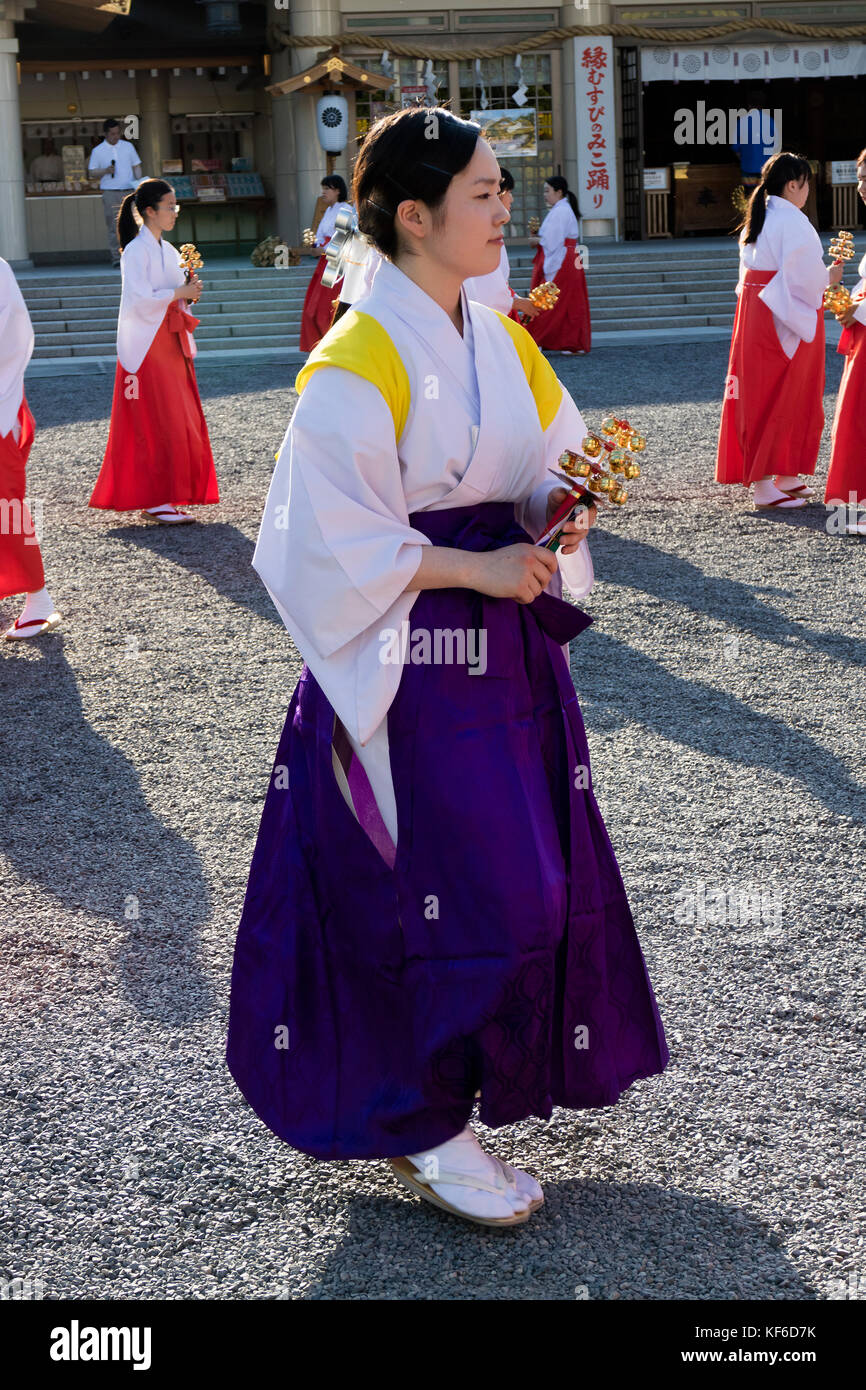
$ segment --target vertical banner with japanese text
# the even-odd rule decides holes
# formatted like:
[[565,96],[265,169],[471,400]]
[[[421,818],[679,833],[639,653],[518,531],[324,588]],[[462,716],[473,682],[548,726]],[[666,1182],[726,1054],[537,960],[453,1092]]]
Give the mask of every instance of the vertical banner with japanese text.
[[613,39],[609,36],[593,36],[588,38],[573,38],[577,121],[577,146],[578,186],[576,192],[582,218],[617,218],[616,170],[617,166]]

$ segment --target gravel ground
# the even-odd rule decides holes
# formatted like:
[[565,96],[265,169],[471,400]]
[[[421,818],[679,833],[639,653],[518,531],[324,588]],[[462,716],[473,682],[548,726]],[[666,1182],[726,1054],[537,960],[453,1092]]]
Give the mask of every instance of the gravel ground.
[[[598,581],[587,605],[597,622],[572,645],[573,673],[587,721],[596,787],[626,880],[673,1056],[665,1074],[634,1086],[618,1105],[480,1133],[504,1159],[533,1169],[545,1185],[546,1205],[523,1229],[485,1233],[420,1203],[396,1184],[383,1162],[320,1163],[288,1148],[260,1124],[231,1081],[223,1060],[232,949],[264,793],[299,660],[249,562],[274,458],[295,399],[286,368],[204,370],[201,381],[223,497],[204,526],[171,532],[86,508],[106,438],[111,379],[34,381],[29,392],[37,423],[29,492],[44,501],[43,545],[49,586],[66,621],[54,636],[0,650],[4,754],[1,785],[4,1170],[0,1277],[40,1278],[44,1298],[791,1300],[866,1297],[862,1185],[854,1164],[865,1108],[856,1057],[863,1027],[864,730],[862,708],[865,590],[863,541],[827,535],[823,507],[788,516],[753,514],[744,492],[711,482],[725,344],[596,350],[592,356],[553,360],[591,422],[611,407],[625,410],[650,436],[645,475],[625,512],[606,516],[593,542]],[[841,370],[828,351],[828,414]],[[17,600],[2,601],[4,625],[18,613]]]

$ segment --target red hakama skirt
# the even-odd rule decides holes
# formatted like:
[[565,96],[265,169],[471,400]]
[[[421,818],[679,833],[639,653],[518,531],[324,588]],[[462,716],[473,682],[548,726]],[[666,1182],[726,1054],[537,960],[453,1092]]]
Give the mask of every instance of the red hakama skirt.
[[[589,352],[591,345],[590,313],[585,271],[575,266],[577,239],[571,238],[565,241],[565,257],[553,281],[560,289],[558,300],[552,309],[543,311],[526,326],[539,347],[549,351],[563,350]],[[533,289],[544,282],[544,251],[539,245],[534,259],[531,285]]]
[[816,332],[811,343],[801,340],[792,358],[786,356],[778,337],[772,312],[759,297],[759,292],[777,272],[747,270],[738,300],[729,359],[726,394],[722,410],[717,451],[716,482],[749,485],[772,474],[814,475],[824,422],[823,399],[825,376],[825,335],[823,310],[816,310]]
[[824,502],[856,503],[866,507],[866,446],[862,435],[866,424],[866,325],[856,321],[843,330],[837,350],[846,356],[832,431],[832,450]]
[[323,254],[318,260],[307,290],[303,307],[299,346],[301,350],[307,352],[312,351],[331,326],[334,310],[333,301],[339,298],[339,289],[335,286],[327,288],[322,285],[322,277],[327,264],[327,259]]
[[122,511],[150,508],[166,503],[177,505],[218,503],[219,497],[213,458],[186,333],[200,322],[186,314],[177,300],[169,306],[138,373],[130,373],[117,363],[109,436],[104,459],[89,505],[95,508]]
[[34,420],[24,396],[19,411],[20,436],[17,444],[12,431],[0,438],[0,599],[18,594],[36,592],[45,586],[43,564],[30,513],[24,502],[26,494],[26,466],[34,436]]

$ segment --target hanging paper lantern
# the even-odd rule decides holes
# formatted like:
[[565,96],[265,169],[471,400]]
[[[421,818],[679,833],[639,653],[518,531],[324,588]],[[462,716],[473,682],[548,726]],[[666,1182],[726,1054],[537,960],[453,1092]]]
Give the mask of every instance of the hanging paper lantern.
[[318,137],[323,149],[328,153],[338,154],[346,147],[348,131],[348,101],[342,96],[329,93],[318,99],[316,107]]

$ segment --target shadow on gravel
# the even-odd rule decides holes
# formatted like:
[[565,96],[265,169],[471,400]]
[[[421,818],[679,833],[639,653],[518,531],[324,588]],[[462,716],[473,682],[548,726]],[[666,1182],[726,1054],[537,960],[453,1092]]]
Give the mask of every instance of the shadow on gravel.
[[229,523],[209,522],[200,527],[184,526],[179,527],[136,525],[113,528],[105,534],[114,539],[135,545],[185,569],[208,582],[222,597],[282,626],[281,620],[263,584],[251,564],[255,544],[237,528]]
[[[802,645],[826,655],[833,660],[858,665],[866,665],[866,641],[844,634],[824,632],[789,619],[763,601],[761,588],[733,579],[710,576],[689,561],[645,543],[603,531],[594,542],[593,557],[597,579],[612,585],[620,584],[705,614],[780,646]],[[804,525],[808,529],[824,531],[823,514],[817,526],[801,516],[784,518],[769,513],[775,523]]]
[[40,648],[5,654],[0,666],[0,695],[12,737],[4,738],[2,779],[0,783],[0,846],[18,874],[40,885],[68,909],[97,914],[127,932],[117,955],[117,971],[127,996],[141,1015],[179,1026],[209,1015],[214,1007],[198,961],[198,929],[210,919],[210,893],[197,849],[155,817],[144,797],[135,765],[90,726],[83,711],[76,676],[64,654],[62,633]]
[[[734,696],[699,682],[675,676],[648,656],[592,628],[580,640],[586,644],[579,666],[572,672],[588,727],[621,730],[623,721],[623,692],[627,692],[628,718],[701,755],[751,767],[763,767],[782,776],[800,781],[815,799],[836,814],[858,820],[866,818],[866,788],[853,780],[843,762],[814,740],[779,719],[756,711]],[[725,784],[706,788],[707,796],[728,794]]]
[[730,1204],[648,1184],[574,1180],[544,1183],[546,1203],[525,1225],[501,1232],[472,1226],[417,1200],[389,1203],[361,1196],[351,1203],[348,1227],[307,1299],[564,1300],[814,1300],[818,1296],[786,1256],[775,1233],[753,1215]]

